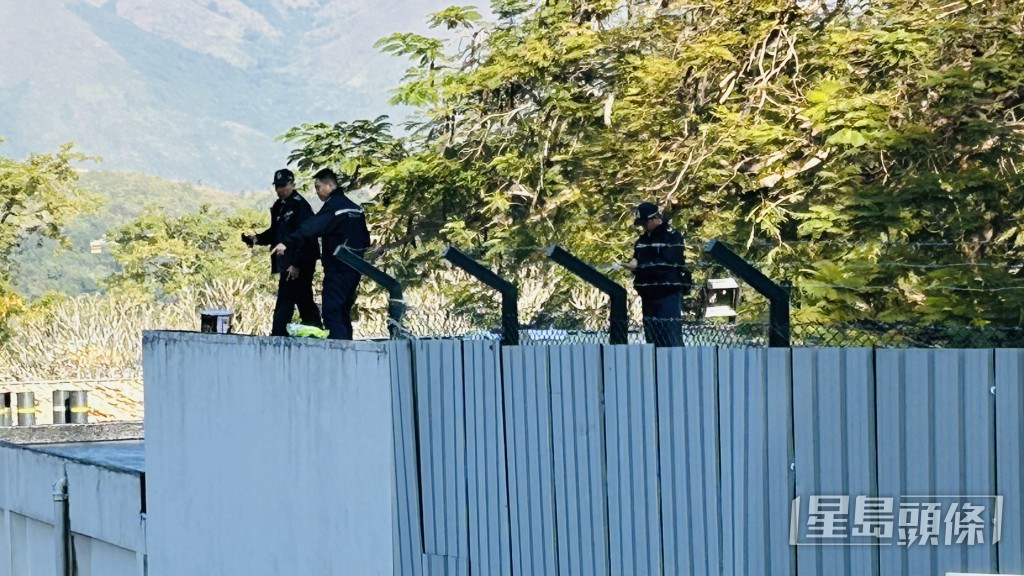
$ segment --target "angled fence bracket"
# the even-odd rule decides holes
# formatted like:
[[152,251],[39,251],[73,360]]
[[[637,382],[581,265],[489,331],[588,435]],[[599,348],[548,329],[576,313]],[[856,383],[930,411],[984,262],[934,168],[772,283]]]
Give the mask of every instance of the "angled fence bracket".
[[718,240],[711,240],[704,246],[704,251],[717,262],[727,268],[768,299],[770,304],[769,319],[769,347],[790,347],[790,292],[787,285],[778,285],[730,249],[728,245]]
[[401,321],[405,311],[402,285],[394,278],[371,264],[345,246],[340,246],[334,251],[334,256],[353,269],[366,276],[385,289],[389,295],[388,313],[389,321],[388,331],[392,339],[401,338]]
[[513,284],[479,263],[452,245],[441,250],[441,255],[451,263],[500,293],[502,298],[502,345],[519,345],[518,288]]
[[547,257],[566,268],[570,272],[609,296],[610,300],[609,323],[609,344],[626,344],[628,339],[628,325],[627,296],[626,289],[591,266],[580,260],[558,245],[553,245],[546,250]]

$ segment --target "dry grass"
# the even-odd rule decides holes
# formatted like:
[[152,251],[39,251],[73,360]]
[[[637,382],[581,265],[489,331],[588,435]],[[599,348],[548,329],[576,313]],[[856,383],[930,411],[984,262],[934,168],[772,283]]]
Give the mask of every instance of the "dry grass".
[[[241,280],[222,280],[197,288],[184,289],[175,298],[157,302],[142,296],[89,295],[65,299],[31,310],[12,320],[12,339],[0,349],[0,391],[35,391],[41,422],[49,422],[49,403],[54,389],[85,389],[90,391],[91,417],[95,421],[140,419],[142,415],[141,333],[145,330],[199,330],[199,309],[206,307],[229,307],[234,311],[233,326],[237,334],[268,334],[275,299],[258,285]],[[465,334],[482,328],[470,312],[498,313],[498,295],[457,271],[446,271],[428,279],[405,295],[408,328],[415,334]],[[570,290],[569,314],[599,326],[607,317],[606,297],[590,287],[567,285],[549,269],[537,267],[523,269],[516,280],[520,290],[520,320],[528,324],[543,311],[557,291]],[[373,289],[361,296],[354,326],[357,338],[378,338],[387,336],[387,297],[382,291]]]

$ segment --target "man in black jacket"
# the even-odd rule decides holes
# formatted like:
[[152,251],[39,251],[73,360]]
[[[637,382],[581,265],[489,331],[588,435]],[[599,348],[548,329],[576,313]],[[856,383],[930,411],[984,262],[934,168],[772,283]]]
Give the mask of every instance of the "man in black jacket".
[[692,277],[685,264],[684,239],[681,233],[669,226],[661,214],[657,205],[644,201],[636,208],[634,224],[643,228],[643,232],[634,245],[633,259],[624,266],[635,274],[634,286],[641,299],[646,342],[660,346],[682,346],[681,316],[683,296],[691,290]]
[[284,254],[291,250],[298,249],[319,238],[323,239],[322,265],[324,270],[323,303],[322,311],[325,328],[329,330],[329,338],[352,340],[353,330],[350,315],[354,304],[361,275],[334,257],[335,250],[343,245],[362,258],[371,241],[362,208],[346,196],[345,192],[355,183],[355,175],[347,178],[344,186],[339,186],[338,176],[331,169],[322,169],[314,175],[317,194],[325,203],[317,214],[308,220],[297,230],[281,240],[271,253]]
[[[319,245],[314,241],[288,254],[271,254],[271,272],[280,276],[271,336],[287,336],[287,326],[292,319],[297,305],[303,324],[321,327],[321,314],[314,300],[312,285],[316,262],[319,257]],[[275,245],[294,232],[304,223],[315,215],[308,201],[295,191],[294,175],[289,169],[282,169],[275,173],[273,182],[278,199],[272,206],[270,227],[265,231],[255,234],[242,234],[242,240],[248,245]]]

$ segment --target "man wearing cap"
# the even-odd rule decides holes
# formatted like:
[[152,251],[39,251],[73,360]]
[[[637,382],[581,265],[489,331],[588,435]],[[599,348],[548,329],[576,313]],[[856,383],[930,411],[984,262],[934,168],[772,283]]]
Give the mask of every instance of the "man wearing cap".
[[322,311],[325,328],[329,331],[329,338],[352,340],[353,330],[350,315],[354,304],[361,275],[334,256],[336,250],[342,246],[362,257],[369,246],[370,238],[362,208],[346,196],[346,192],[353,187],[357,179],[357,174],[349,175],[341,185],[338,177],[332,170],[324,168],[315,174],[314,179],[317,196],[325,202],[318,213],[303,224],[299,229],[282,239],[271,252],[275,254],[283,254],[302,247],[320,237],[323,243],[322,264],[324,270],[323,303]]
[[682,310],[682,297],[691,290],[692,277],[685,263],[684,236],[668,224],[660,213],[658,206],[650,202],[644,202],[638,205],[634,213],[634,226],[642,227],[643,231],[634,245],[633,259],[624,266],[634,273],[634,286],[641,299],[644,325],[645,341],[660,346],[682,346],[681,316]]
[[[271,272],[280,275],[271,336],[287,336],[287,326],[292,320],[294,311],[297,306],[303,325],[322,327],[320,311],[314,300],[312,285],[316,262],[319,257],[319,245],[313,241],[288,254],[271,254]],[[248,245],[275,245],[294,232],[304,223],[314,216],[311,206],[295,189],[294,175],[288,168],[275,171],[273,183],[278,198],[272,206],[270,227],[265,231],[255,234],[242,234],[242,240]]]

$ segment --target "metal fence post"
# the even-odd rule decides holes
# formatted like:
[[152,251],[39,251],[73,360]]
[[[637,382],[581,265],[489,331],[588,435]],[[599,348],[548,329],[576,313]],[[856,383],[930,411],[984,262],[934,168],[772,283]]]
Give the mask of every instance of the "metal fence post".
[[547,256],[583,280],[609,296],[610,300],[609,323],[609,344],[626,344],[628,339],[628,325],[627,296],[626,289],[602,273],[577,258],[558,245],[553,245],[547,249]]
[[13,399],[13,393],[9,392],[0,392],[0,427],[8,427],[13,425],[14,421],[12,409],[14,404]]
[[88,414],[89,410],[88,401],[88,392],[84,390],[69,391],[68,402],[68,423],[75,424],[84,424],[88,423]]
[[388,315],[390,320],[388,329],[391,339],[401,338],[400,324],[405,311],[402,286],[397,280],[371,264],[345,246],[340,246],[334,251],[334,256],[358,272],[368,277],[387,291],[389,295]]
[[36,416],[35,397],[34,392],[17,392],[17,426],[34,426],[36,423]]
[[474,260],[464,253],[453,246],[449,246],[441,250],[441,255],[455,266],[465,271],[488,286],[498,291],[502,298],[502,345],[519,345],[518,290],[516,286]]
[[52,412],[53,424],[65,424],[69,423],[69,410],[70,406],[69,399],[70,393],[65,390],[54,390],[52,394]]
[[769,319],[769,347],[790,347],[790,293],[788,285],[778,285],[730,249],[724,242],[717,240],[711,240],[704,246],[704,251],[717,262],[727,268],[768,299],[770,304]]

